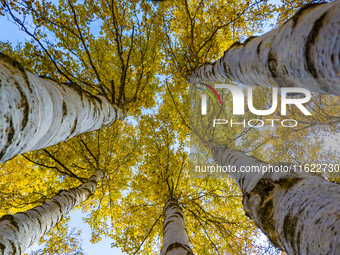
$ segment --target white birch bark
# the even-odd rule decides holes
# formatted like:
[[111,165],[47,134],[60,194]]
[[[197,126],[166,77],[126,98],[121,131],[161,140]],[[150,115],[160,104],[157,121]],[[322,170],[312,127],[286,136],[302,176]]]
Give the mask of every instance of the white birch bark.
[[51,80],[40,78],[27,71],[25,71],[21,65],[10,58],[0,53],[0,163],[6,161],[19,154],[29,151],[41,149],[58,143],[82,133],[98,129],[104,125],[111,125],[115,120],[123,118],[123,114],[121,109],[111,103],[103,97],[90,95],[73,87],[57,83]]
[[250,37],[243,44],[239,43],[233,44],[230,48],[225,51],[223,56],[212,64],[206,64],[194,70],[191,74],[187,76],[187,80],[192,84],[200,81],[217,82],[225,82],[229,80],[251,86],[286,87],[302,87],[312,91],[340,95],[340,1],[323,4],[307,5],[301,9],[287,22],[279,28],[273,30],[259,37]]
[[185,225],[184,216],[183,212],[181,208],[178,203],[177,199],[173,198],[167,198],[163,210],[165,218],[163,225],[163,246],[161,251],[161,255],[193,255],[189,242]]
[[87,182],[74,189],[71,189],[66,191],[62,191],[47,202],[30,210],[12,215],[5,215],[0,218],[0,255],[12,255],[21,254],[32,244],[40,239],[40,237],[52,229],[62,218],[65,215],[76,206],[87,199],[95,190],[97,183],[104,175],[104,171],[98,170]]
[[[269,173],[264,174],[238,171],[234,173],[230,173],[231,177],[237,182],[243,194],[243,206],[247,216],[254,220],[257,226],[266,234],[269,239],[275,246],[289,254],[297,254],[302,255],[306,254],[321,255],[327,254],[332,255],[340,254],[340,185],[328,181],[318,175],[306,172],[300,173],[299,171],[295,172],[291,170],[290,173],[292,178],[287,178],[287,174],[282,171],[275,173]],[[268,164],[253,157],[248,156],[236,150],[229,148],[210,144],[214,159],[222,166],[236,166],[239,171],[241,166],[262,166]],[[278,163],[277,166],[281,165],[289,167],[293,164],[282,163]]]

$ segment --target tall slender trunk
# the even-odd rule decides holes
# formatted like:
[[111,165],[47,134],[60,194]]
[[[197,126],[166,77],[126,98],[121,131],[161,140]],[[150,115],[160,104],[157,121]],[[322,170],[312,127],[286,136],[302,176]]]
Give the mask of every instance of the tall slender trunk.
[[179,205],[178,200],[174,198],[167,198],[163,210],[165,218],[163,228],[163,246],[161,251],[161,255],[194,255],[190,247],[190,246],[186,229],[185,224],[183,211]]
[[340,14],[340,1],[334,1],[334,2],[322,4],[309,4],[302,8],[287,22],[279,28],[273,30],[259,37],[250,37],[242,44],[238,42],[233,44],[230,48],[225,51],[223,56],[212,64],[206,64],[194,70],[191,74],[187,76],[187,80],[191,83],[202,81],[223,82],[228,79],[251,86],[303,87],[311,91],[340,95]]
[[47,202],[30,210],[12,215],[5,215],[0,218],[0,255],[10,255],[22,254],[30,245],[39,240],[41,236],[42,236],[54,227],[62,218],[65,215],[76,206],[87,199],[95,190],[97,183],[105,174],[99,169],[88,181],[76,188],[65,191],[62,191]]
[[7,56],[0,53],[0,163],[10,159],[18,154],[51,146],[82,133],[99,129],[102,125],[111,125],[114,121],[123,117],[122,110],[101,96],[93,96],[88,94],[74,86],[59,84],[51,80],[40,78],[27,71],[18,63]]
[[276,166],[284,166],[290,170],[290,174],[292,178],[287,178],[287,174],[282,171],[272,173],[268,172],[266,173],[242,172],[241,167],[244,169],[248,166],[254,169],[259,167],[268,166],[268,164],[253,157],[248,156],[236,150],[226,147],[219,146],[215,144],[210,144],[214,159],[222,166],[236,166],[238,171],[230,173],[231,177],[237,182],[243,194],[243,206],[247,216],[254,220],[257,226],[267,235],[269,239],[275,246],[289,254],[297,254],[301,255],[308,254],[340,254],[340,185],[328,181],[318,175],[311,173],[298,171],[294,172],[293,164],[281,163],[276,164]]

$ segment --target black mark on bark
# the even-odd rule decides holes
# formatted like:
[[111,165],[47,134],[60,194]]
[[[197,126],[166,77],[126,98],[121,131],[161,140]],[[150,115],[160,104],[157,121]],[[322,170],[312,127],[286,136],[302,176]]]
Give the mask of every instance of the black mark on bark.
[[262,42],[262,40],[258,45],[257,50],[257,54],[259,58],[260,53],[260,49]]
[[62,110],[63,120],[64,118],[67,114],[67,106],[65,102],[64,101],[62,106]]
[[9,125],[6,130],[7,136],[7,142],[3,149],[0,153],[0,158],[2,158],[6,152],[7,148],[11,145],[14,135],[15,131],[14,132],[13,122],[11,117],[5,119],[8,121],[9,119]]
[[0,60],[2,60],[7,63],[9,63],[14,67],[18,69],[23,73],[25,81],[27,84],[28,90],[29,88],[30,93],[33,93],[33,91],[30,85],[28,77],[24,68],[19,62],[12,58],[0,52]]
[[305,10],[314,8],[324,3],[317,3],[315,4],[307,4],[305,5],[297,11],[293,17],[291,18],[293,22],[293,30],[298,22],[298,20],[301,16]]
[[251,36],[247,38],[243,44],[245,47],[246,45],[247,44],[255,38],[258,36]]
[[73,126],[70,132],[70,134],[68,138],[72,136],[77,126],[77,117],[74,122]]
[[272,52],[270,51],[268,55],[268,67],[271,74],[273,78],[277,78],[279,76],[277,70],[277,62],[276,58]]
[[[304,55],[308,70],[314,78],[317,78],[318,77],[317,72],[312,59],[311,52],[311,48],[315,43],[317,37],[323,24],[324,18],[325,18],[327,13],[325,13],[321,16],[315,21],[310,33],[309,34],[306,41]],[[324,89],[326,88],[321,88]]]
[[13,225],[17,230],[18,231],[19,231],[19,227],[15,219],[12,215],[4,215],[0,218],[0,222],[4,221],[6,220],[10,222],[12,226]]

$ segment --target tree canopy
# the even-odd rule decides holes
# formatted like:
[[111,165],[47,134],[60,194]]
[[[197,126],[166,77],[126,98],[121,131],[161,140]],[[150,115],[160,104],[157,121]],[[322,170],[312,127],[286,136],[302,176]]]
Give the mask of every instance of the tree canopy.
[[[41,150],[24,153],[0,165],[0,200],[2,204],[0,216],[25,211],[46,202],[63,189],[70,190],[85,182],[98,170],[105,171],[105,176],[98,183],[95,193],[76,208],[89,215],[83,220],[92,228],[92,242],[98,242],[104,237],[112,238],[112,247],[117,247],[127,254],[158,254],[162,246],[164,217],[163,208],[168,197],[175,197],[183,209],[189,241],[195,254],[280,254],[271,244],[257,241],[260,233],[253,221],[246,216],[242,206],[242,195],[236,183],[229,177],[217,178],[206,174],[197,176],[193,174],[192,164],[203,165],[213,158],[206,146],[208,142],[218,142],[270,163],[283,162],[294,162],[298,164],[337,162],[337,147],[328,147],[329,141],[339,132],[339,97],[314,93],[306,106],[313,115],[305,117],[297,107],[288,107],[289,117],[280,115],[279,109],[265,118],[270,119],[294,119],[300,124],[292,129],[280,126],[259,128],[238,126],[233,129],[224,124],[214,128],[210,125],[212,118],[230,119],[232,106],[231,93],[218,90],[223,102],[227,102],[223,109],[209,99],[208,117],[201,115],[201,108],[191,102],[199,100],[202,93],[194,86],[190,87],[186,80],[187,75],[201,65],[219,59],[226,49],[234,44],[262,31],[265,25],[277,14],[276,26],[282,25],[303,5],[319,1],[283,1],[280,7],[265,0],[252,1],[234,0],[227,1],[185,0],[166,1],[67,0],[58,2],[22,0],[1,2],[0,13],[5,15],[29,36],[30,40],[15,45],[1,38],[0,51],[19,62],[25,69],[38,76],[75,87],[88,94],[102,96],[122,109],[125,115],[124,120],[98,130],[82,134],[48,148]],[[67,216],[50,232],[39,241],[46,246],[33,254],[83,254],[79,232],[73,229],[69,233]],[[255,88],[253,94],[255,109],[268,109],[271,105],[271,90],[267,88]],[[340,180],[337,173],[325,173],[326,178],[336,182]],[[246,115],[235,119],[259,119],[246,108]],[[302,95],[290,95],[301,99]]]

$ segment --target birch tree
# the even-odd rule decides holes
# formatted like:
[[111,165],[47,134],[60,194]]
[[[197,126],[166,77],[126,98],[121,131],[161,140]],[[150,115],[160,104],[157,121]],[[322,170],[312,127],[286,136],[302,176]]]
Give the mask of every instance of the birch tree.
[[0,53],[0,70],[1,76],[0,99],[2,105],[0,115],[1,120],[0,131],[0,162],[4,162],[12,158],[18,154],[51,146],[82,133],[98,129],[104,125],[110,125],[115,121],[123,118],[123,112],[121,108],[111,103],[103,96],[93,96],[87,93],[76,86],[59,84],[51,80],[38,77],[24,69],[22,65],[9,57]]
[[244,43],[236,42],[230,48],[226,50],[221,58],[212,63],[205,64],[195,69],[187,76],[187,80],[193,84],[200,81],[223,82],[230,80],[252,86],[300,87],[306,88],[311,91],[340,95],[340,66],[339,56],[340,46],[339,42],[340,32],[338,28],[340,21],[339,13],[340,11],[340,1],[320,4],[310,4],[303,7],[288,21],[280,27],[258,37],[249,37]]
[[[340,185],[326,180],[321,176],[316,174],[290,170],[289,179],[286,172],[281,171],[263,174],[237,171],[230,174],[242,191],[243,197],[243,206],[248,216],[254,220],[256,224],[268,237],[274,245],[289,254],[338,254],[340,251],[340,235],[337,233],[340,226],[339,211],[340,205],[338,197],[340,193]],[[213,143],[209,145],[212,151],[214,159],[222,166],[232,165],[237,167],[239,171],[241,167],[259,167],[268,164],[253,157],[248,156],[236,150],[227,147],[219,146]],[[278,163],[276,167],[286,167],[292,170],[292,164]]]
[[69,229],[69,223],[71,218],[68,216],[66,216],[49,232],[41,238],[41,239],[38,243],[40,246],[45,243],[45,246],[36,250],[26,252],[22,255],[53,255],[57,254],[72,255],[84,255],[86,254],[83,248],[83,241],[81,238],[81,230],[77,230],[76,228]]
[[[116,123],[118,124],[97,131],[91,134],[83,134],[67,141],[42,151],[29,152],[8,162],[2,164],[0,184],[1,189],[0,196],[2,204],[0,214],[4,215],[0,235],[0,239],[8,244],[15,237],[20,237],[18,242],[23,243],[19,251],[16,245],[16,254],[20,254],[30,245],[44,235],[57,223],[72,209],[81,204],[83,211],[94,211],[105,196],[110,202],[114,202],[121,196],[121,192],[126,185],[124,179],[131,175],[131,164],[134,162],[129,155],[134,146],[122,134],[128,136],[133,135],[134,129],[127,123]],[[6,219],[12,220],[13,216],[19,228],[9,228],[12,221],[7,222]],[[58,232],[48,234],[54,241],[57,237]],[[101,189],[94,192],[100,178]],[[19,224],[19,221],[27,222],[28,226]],[[60,188],[66,189],[60,193]],[[92,178],[90,175],[97,172]],[[105,207],[104,202],[100,207]],[[79,182],[83,183],[79,187]]]
[[103,178],[105,172],[98,170],[87,182],[72,190],[62,191],[47,202],[30,210],[12,215],[5,215],[0,218],[0,250],[1,254],[22,254],[30,245],[39,240],[41,236],[49,231],[57,223],[73,208],[88,198],[94,192],[98,182]]
[[[114,247],[121,247],[122,251],[128,254],[157,254],[164,253],[173,248],[184,251],[186,255],[189,251],[187,239],[189,240],[189,246],[193,254],[221,254],[226,253],[237,254],[264,253],[264,248],[252,243],[256,235],[256,227],[241,212],[241,195],[234,184],[230,180],[201,178],[190,178],[188,156],[182,145],[187,143],[185,127],[169,109],[171,105],[165,100],[161,105],[157,114],[142,116],[139,122],[139,131],[136,137],[130,137],[143,142],[137,151],[141,150],[137,158],[138,168],[133,173],[126,193],[119,202],[110,208],[101,208],[92,214],[88,221],[94,226],[101,226],[93,232],[95,236],[100,234],[112,238]],[[165,204],[173,199],[175,203],[172,210]],[[112,218],[110,223],[105,213],[108,209]],[[185,223],[186,232],[183,227]]]
[[[102,126],[111,124],[125,115],[139,115],[142,107],[148,108],[155,104],[154,95],[158,88],[158,79],[154,75],[158,72],[159,36],[159,19],[147,1],[139,4],[134,2],[128,3],[102,1],[98,4],[91,1],[83,3],[75,3],[68,1],[57,4],[47,3],[43,6],[37,2],[33,4],[29,1],[2,1],[0,7],[1,14],[6,14],[32,40],[14,49],[7,43],[0,42],[0,50],[17,61],[1,56],[1,98],[2,103],[0,133],[0,163],[10,159],[19,153],[40,149],[56,144],[81,133],[98,129]],[[91,23],[98,18],[102,24],[99,28],[99,35],[94,36],[89,30]],[[32,25],[27,22],[27,15],[32,18]]]
[[184,215],[182,210],[178,203],[177,199],[173,198],[167,198],[163,209],[164,213],[164,217],[165,217],[163,225],[163,245],[160,255],[193,255],[189,242],[184,220]]

